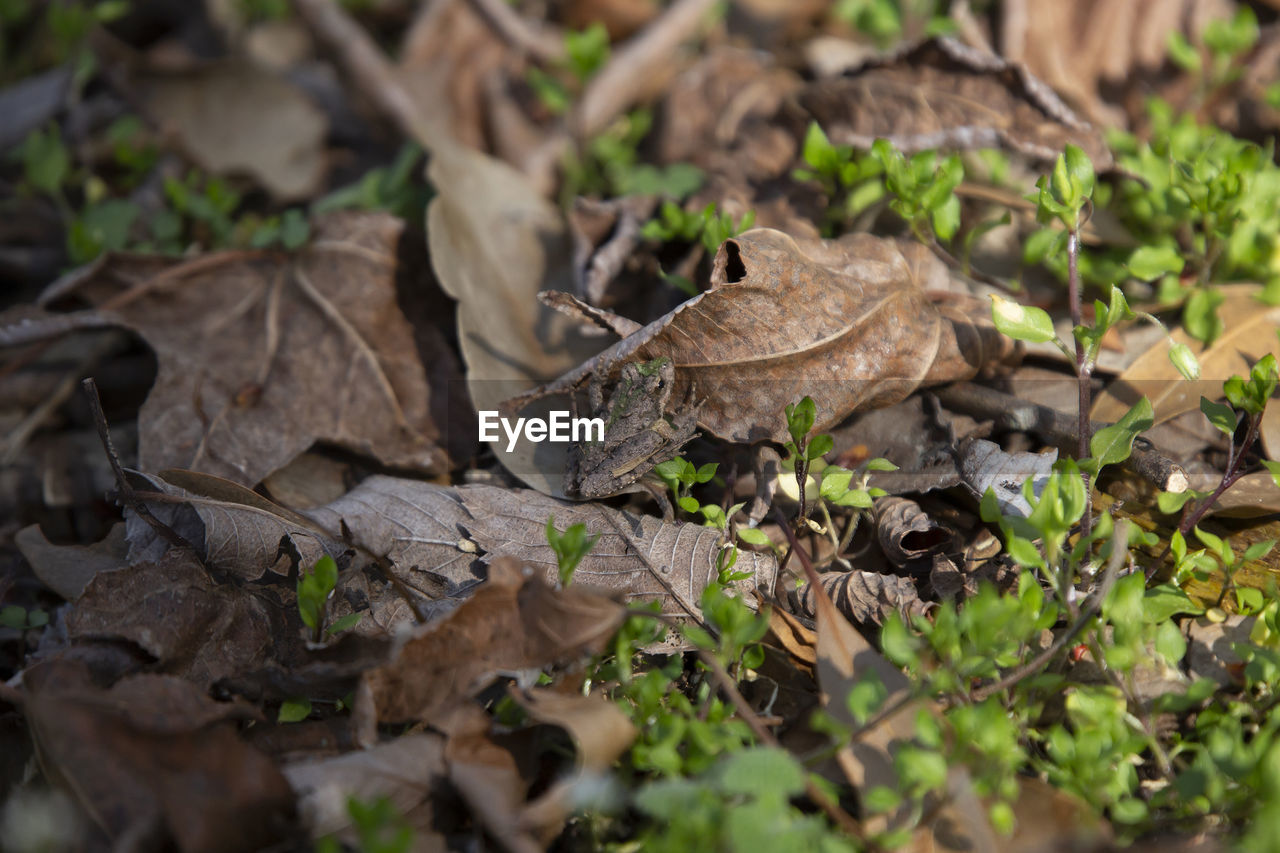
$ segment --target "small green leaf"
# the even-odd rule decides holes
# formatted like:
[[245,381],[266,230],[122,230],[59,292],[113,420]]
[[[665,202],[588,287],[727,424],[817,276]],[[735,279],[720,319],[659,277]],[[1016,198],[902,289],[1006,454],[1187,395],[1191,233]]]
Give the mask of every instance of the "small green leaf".
[[300,248],[306,244],[310,237],[310,224],[303,212],[296,208],[290,208],[284,212],[281,220],[280,231],[280,240],[284,248],[292,251]]
[[718,463],[705,463],[697,469],[694,479],[695,483],[706,483],[713,479],[718,468]]
[[872,471],[889,472],[898,470],[899,466],[883,458],[877,457],[869,460],[865,466],[868,471]]
[[1013,560],[1021,566],[1028,568],[1043,567],[1045,563],[1043,556],[1030,540],[1011,534],[1006,545],[1006,549]]
[[355,627],[361,620],[365,611],[357,611],[346,615],[336,621],[327,627],[325,633],[328,635],[335,635]]
[[1161,492],[1157,497],[1157,506],[1162,514],[1173,514],[1181,510],[1184,505],[1196,497],[1197,493],[1191,489],[1181,492]]
[[1272,478],[1274,483],[1278,487],[1280,487],[1280,462],[1269,460],[1263,460],[1262,464],[1266,467]]
[[828,434],[819,434],[813,438],[806,450],[806,455],[807,459],[812,460],[819,458],[832,450],[834,446],[834,441],[832,436]]
[[26,609],[18,605],[6,605],[0,611],[0,626],[17,630],[22,630],[26,627],[27,621]]
[[1243,560],[1258,560],[1265,556],[1271,551],[1277,540],[1265,540],[1250,545],[1245,551],[1243,555]]
[[696,513],[700,507],[700,503],[694,498],[690,496],[685,496],[678,499],[678,504],[683,511],[690,513]]
[[821,497],[828,500],[835,500],[848,491],[854,472],[839,466],[832,465],[823,470],[820,491]]
[[1147,398],[1143,397],[1117,422],[1096,432],[1090,442],[1090,451],[1099,468],[1124,461],[1130,455],[1134,439],[1142,432],[1150,428],[1154,421],[1152,406]]
[[1095,172],[1090,159],[1081,148],[1073,144],[1066,144],[1065,149],[1065,160],[1067,169],[1070,174],[1073,184],[1083,198],[1089,198],[1093,195],[1095,184]]
[[954,237],[959,228],[961,217],[961,205],[958,197],[953,192],[941,205],[931,211],[931,219],[934,232],[941,240],[948,241]]
[[281,704],[277,720],[280,723],[288,723],[299,722],[306,719],[312,711],[311,701],[306,697],[286,700]]
[[[1190,614],[1197,615],[1204,612],[1203,606],[1197,604],[1180,588],[1172,584],[1166,583],[1151,588],[1146,591],[1143,600],[1143,621],[1149,624],[1157,624],[1168,621],[1172,616],[1180,614]],[[1185,556],[1185,541],[1181,550]]]
[[1229,564],[1234,563],[1230,549],[1222,538],[1203,530],[1199,526],[1195,526],[1194,531],[1198,539],[1223,560],[1223,562]]
[[1127,266],[1133,277],[1146,281],[1151,281],[1170,273],[1181,273],[1186,262],[1174,248],[1166,246],[1142,246],[1135,250],[1130,256]]
[[1191,293],[1186,302],[1183,312],[1183,323],[1187,333],[1207,345],[1217,338],[1223,331],[1223,322],[1216,311],[1226,297],[1216,290],[1198,288]]
[[1162,622],[1157,630],[1155,644],[1155,650],[1171,664],[1177,664],[1185,655],[1187,648],[1187,643],[1176,623],[1170,620]]
[[873,504],[872,497],[868,491],[860,489],[850,489],[843,494],[836,498],[832,499],[832,503],[838,506],[860,508],[865,509],[870,508]]
[[1200,407],[1202,412],[1214,427],[1229,437],[1233,435],[1237,426],[1237,415],[1234,409],[1225,404],[1211,401],[1207,398],[1201,396]]
[[1014,339],[1037,343],[1052,341],[1057,337],[1050,316],[1044,310],[1031,306],[1024,306],[995,294],[991,294],[993,323],[1000,332]]
[[1168,56],[1173,62],[1185,71],[1195,74],[1199,73],[1202,67],[1202,62],[1199,51],[1189,42],[1180,30],[1174,29],[1170,31],[1167,46]]
[[738,539],[749,545],[756,546],[767,546],[771,544],[771,541],[763,531],[757,528],[741,528],[736,531]]
[[798,403],[787,406],[785,412],[789,433],[797,446],[802,445],[806,437],[812,428],[816,417],[816,406],[811,397],[806,396]]

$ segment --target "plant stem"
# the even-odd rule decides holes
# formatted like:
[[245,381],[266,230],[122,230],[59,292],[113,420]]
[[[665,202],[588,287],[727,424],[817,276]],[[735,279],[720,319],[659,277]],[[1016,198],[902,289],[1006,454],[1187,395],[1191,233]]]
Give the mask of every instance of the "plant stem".
[[[1088,457],[1091,434],[1089,415],[1091,404],[1090,382],[1092,367],[1087,358],[1083,341],[1073,333],[1078,390],[1077,460]],[[1079,231],[1078,226],[1068,230],[1067,246],[1069,299],[1073,330],[1083,325],[1078,264],[1079,246]],[[1082,471],[1085,490],[1085,509],[1082,520],[1082,534],[1088,536],[1092,530],[1091,477]]]
[[1185,514],[1178,528],[1184,537],[1194,528],[1218,499],[1243,476],[1245,458],[1257,438],[1262,415],[1249,415],[1249,423],[1244,440],[1237,451],[1233,441],[1229,449],[1228,466],[1220,483],[1213,493],[1203,501],[1196,505],[1194,511]]

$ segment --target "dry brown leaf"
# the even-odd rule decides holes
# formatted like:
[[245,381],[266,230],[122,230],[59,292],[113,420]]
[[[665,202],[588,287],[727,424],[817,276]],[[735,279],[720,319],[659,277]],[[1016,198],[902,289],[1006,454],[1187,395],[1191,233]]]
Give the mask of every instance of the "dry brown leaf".
[[221,679],[259,669],[288,644],[291,632],[280,601],[266,593],[261,595],[230,585],[215,585],[191,555],[175,549],[156,562],[142,562],[125,569],[101,573],[91,580],[66,617],[68,637],[73,640],[125,640],[137,645],[172,673],[178,673],[191,682],[206,687]]
[[767,609],[770,633],[778,642],[794,659],[811,668],[816,662],[816,633],[780,607],[771,607]]
[[459,143],[474,149],[485,150],[490,139],[486,125],[491,78],[520,73],[521,58],[503,42],[492,26],[479,15],[472,3],[431,3],[422,5],[401,46],[396,76],[413,98],[421,113],[436,118]]
[[[448,144],[433,153],[427,176],[438,192],[428,208],[428,234],[432,265],[443,289],[457,301],[459,345],[466,365],[468,390],[477,411],[494,410],[503,399],[557,375],[603,348],[602,339],[583,336],[575,323],[536,302],[539,290],[573,290],[572,249],[561,213],[514,168],[478,152]],[[562,495],[562,473],[567,462],[567,445],[547,442],[536,444],[524,441],[510,454],[495,445],[495,456],[514,474],[543,493]]]
[[487,684],[498,674],[543,666],[599,651],[626,617],[623,607],[611,599],[576,585],[557,591],[543,582],[538,571],[513,558],[502,558],[491,563],[489,580],[450,615],[417,629],[387,664],[364,673],[357,703],[368,703],[358,711],[362,718],[384,723],[431,721],[441,718]]
[[563,728],[569,733],[576,747],[575,772],[555,783],[551,788],[524,807],[519,819],[519,826],[534,831],[548,843],[561,834],[565,822],[575,808],[575,791],[585,781],[603,778],[618,759],[628,750],[638,734],[636,727],[614,702],[601,695],[584,696],[579,693],[565,693],[546,688],[534,688],[510,693],[535,721]]
[[1068,4],[1055,0],[1006,0],[1001,9],[1001,52],[1011,60],[1025,63],[1032,72],[1062,93],[1096,122],[1105,125],[1125,125],[1124,112],[1105,103],[1100,91],[1105,83],[1122,83],[1140,77],[1142,71],[1159,68],[1165,59],[1170,34],[1176,31],[1188,35],[1197,32],[1210,17],[1229,17],[1233,6],[1224,0],[1077,0]]
[[691,389],[702,404],[698,423],[717,437],[736,442],[787,441],[784,407],[807,395],[817,402],[816,430],[825,430],[857,409],[887,405],[901,400],[917,387],[971,377],[984,365],[1011,354],[1012,344],[993,330],[986,305],[975,300],[967,314],[963,300],[948,298],[939,309],[926,298],[924,286],[949,279],[944,266],[923,247],[860,234],[802,248],[783,232],[757,228],[724,243],[716,257],[711,289],[693,298],[538,391],[509,400],[505,405],[514,410],[541,396],[571,392],[590,376],[616,373],[624,362],[667,357],[675,361],[676,381],[671,400],[688,399]]
[[931,518],[915,501],[890,495],[877,500],[874,507],[874,519],[879,543],[886,556],[898,567],[924,557],[946,546],[951,541],[951,534]]
[[1090,413],[1093,420],[1111,423],[1119,420],[1138,399],[1146,395],[1152,405],[1157,425],[1185,412],[1197,410],[1201,396],[1214,400],[1223,398],[1222,383],[1232,375],[1248,376],[1252,364],[1269,352],[1280,358],[1280,340],[1275,332],[1280,325],[1280,308],[1267,306],[1257,300],[1260,286],[1251,284],[1218,286],[1225,299],[1218,311],[1225,330],[1207,349],[1179,327],[1172,332],[1173,341],[1187,345],[1200,361],[1201,380],[1193,382],[1184,379],[1168,358],[1169,345],[1163,340],[1137,359],[1099,395]]
[[[395,563],[399,575],[412,585],[410,567],[436,572],[459,586],[481,577],[474,562],[478,555],[512,555],[539,569],[547,583],[557,582],[557,560],[544,535],[549,516],[560,530],[579,522],[600,539],[574,572],[575,583],[590,584],[631,600],[661,599],[664,613],[700,619],[699,601],[704,587],[714,579],[721,542],[718,532],[701,525],[664,522],[651,516],[635,516],[597,503],[579,504],[562,502],[536,492],[482,486],[440,487],[424,482],[375,475],[365,480],[341,500],[306,514],[325,529],[348,528],[353,543]],[[741,551],[734,570],[751,572],[751,578],[738,584],[745,593],[753,587],[771,588],[777,569],[772,554]]]
[[39,525],[30,525],[17,532],[14,537],[14,542],[41,582],[68,601],[77,599],[90,581],[100,573],[127,567],[126,554],[125,525],[117,523],[103,540],[88,546],[68,545],[54,545],[46,539]]
[[[891,574],[855,570],[846,572],[829,572],[820,576],[821,585],[840,613],[855,623],[865,625],[881,625],[890,614],[897,613],[908,619],[912,613],[924,614],[926,606],[920,599],[914,582],[909,578]],[[814,615],[817,611],[817,592],[809,584],[801,592],[801,605],[805,614]]]
[[138,332],[156,352],[159,364],[156,382],[140,412],[139,465],[145,470],[190,467],[252,486],[318,441],[328,441],[374,457],[382,463],[436,474],[449,464],[437,443],[444,392],[432,393],[414,343],[414,333],[396,303],[396,246],[404,223],[385,214],[339,214],[316,222],[313,245],[292,255],[211,254],[190,262],[132,255],[107,258],[76,282],[75,291],[98,305],[100,314]]
[[450,783],[463,797],[477,821],[491,834],[508,853],[541,853],[545,847],[532,836],[530,827],[521,825],[521,814],[529,784],[522,774],[513,754],[489,737],[490,719],[481,709],[471,706],[458,706],[442,726],[449,736],[445,753]]
[[524,691],[512,691],[511,695],[531,717],[538,722],[558,726],[568,731],[577,748],[576,765],[581,770],[600,772],[607,770],[630,746],[637,735],[636,728],[616,704],[604,697],[560,692],[545,688],[532,688]]
[[[345,549],[338,531],[330,534],[310,521],[287,510],[230,481],[194,472],[169,471],[164,478],[131,473],[134,487],[155,516],[194,546],[206,565],[217,572],[247,580],[258,580],[267,571],[286,576],[291,570],[293,554],[308,567],[325,554],[337,559]],[[130,561],[156,560],[168,552],[171,544],[138,515],[128,511],[126,519]]]
[[259,849],[287,841],[294,830],[294,794],[275,764],[239,739],[225,719],[245,715],[242,707],[215,703],[187,681],[167,676],[141,676],[121,681],[108,691],[95,687],[83,664],[55,659],[25,670],[23,682],[27,695],[23,709],[47,772],[63,782],[108,839],[136,846],[173,846],[195,853],[240,849]]
[[229,175],[247,173],[281,202],[309,198],[322,188],[326,165],[324,146],[329,120],[304,92],[277,74],[253,63],[234,60],[203,66],[192,71],[143,76],[137,81],[144,107],[156,123],[175,138],[196,163],[211,173]]
[[444,738],[434,733],[402,735],[393,741],[328,759],[301,761],[284,766],[283,772],[298,797],[298,810],[301,821],[312,840],[339,832],[343,840],[355,844],[358,840],[347,804],[350,797],[369,803],[385,797],[415,830],[414,853],[448,850],[445,839],[435,831],[437,787],[445,780]]
[[1114,161],[1101,133],[1071,111],[1046,84],[1035,78],[1025,67],[944,37],[926,41],[887,58],[875,59],[838,77],[812,82],[795,96],[804,116],[797,128],[802,132],[810,119],[819,123],[833,143],[869,149],[877,138],[886,138],[897,148],[907,153],[936,148],[951,149],[1003,147],[1040,160],[1054,160],[1069,142],[1083,149],[1100,172],[1111,168]]

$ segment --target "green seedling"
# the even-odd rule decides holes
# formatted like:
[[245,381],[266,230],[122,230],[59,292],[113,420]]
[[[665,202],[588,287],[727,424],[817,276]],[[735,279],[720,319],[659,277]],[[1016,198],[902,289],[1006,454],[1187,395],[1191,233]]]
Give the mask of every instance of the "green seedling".
[[301,573],[297,583],[297,604],[303,623],[312,630],[314,642],[319,643],[324,638],[355,627],[363,616],[363,612],[354,612],[326,626],[327,604],[337,584],[338,574],[337,563],[328,555],[323,555],[316,563],[310,573]]
[[821,187],[828,201],[823,230],[824,236],[834,236],[844,225],[885,197],[883,166],[874,156],[856,154],[850,146],[832,144],[820,126],[815,122],[808,127],[802,149],[802,157],[808,168],[796,170],[792,175],[799,181],[816,181]]
[[19,605],[7,605],[0,609],[0,627],[10,628],[18,631],[44,628],[49,622],[49,613],[42,609],[33,609],[29,610]]
[[581,523],[574,523],[562,533],[555,528],[553,516],[549,516],[545,530],[546,538],[556,557],[560,586],[569,586],[573,573],[581,561],[592,549],[600,538],[600,534],[588,536],[586,526]]
[[663,242],[674,241],[688,243],[700,243],[709,254],[714,254],[722,243],[750,228],[754,222],[755,216],[754,211],[748,211],[736,223],[730,214],[718,212],[717,205],[713,202],[700,211],[686,212],[680,205],[667,200],[661,207],[658,216],[644,225],[641,234],[647,239]]

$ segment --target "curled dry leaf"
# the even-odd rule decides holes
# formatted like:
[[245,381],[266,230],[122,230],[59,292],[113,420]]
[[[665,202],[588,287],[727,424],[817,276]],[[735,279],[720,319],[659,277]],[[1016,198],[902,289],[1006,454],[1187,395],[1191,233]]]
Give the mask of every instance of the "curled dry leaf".
[[[139,465],[145,470],[192,468],[252,486],[318,441],[331,442],[391,464],[433,474],[448,468],[445,453],[437,445],[444,393],[432,394],[414,343],[414,333],[396,303],[396,246],[404,223],[385,214],[340,214],[318,221],[312,246],[291,254],[217,253],[184,262],[145,256],[108,256],[73,282],[75,291],[98,306],[98,313],[139,333],[157,353],[158,377],[139,415]],[[65,285],[45,297],[66,295]]]
[[[854,570],[846,572],[829,572],[820,576],[821,585],[840,613],[853,622],[863,625],[881,625],[889,614],[897,612],[907,619],[913,613],[924,614],[927,605],[919,598],[916,586],[911,579],[896,575]],[[802,611],[811,616],[817,613],[817,593],[810,584],[805,586],[800,597]]]
[[544,583],[538,571],[513,558],[502,558],[491,563],[489,580],[453,613],[415,631],[387,664],[364,673],[356,711],[363,719],[386,723],[435,721],[474,694],[500,673],[540,667],[600,651],[625,618],[625,609],[613,599],[575,585],[558,591]]
[[[282,576],[290,573],[293,557],[309,568],[325,553],[337,559],[345,549],[336,530],[332,535],[311,522],[230,481],[194,472],[168,471],[164,477],[130,474],[139,498],[147,504],[153,515],[193,546],[202,561],[214,571],[245,580],[258,580],[268,571]],[[171,546],[149,523],[130,511],[125,517],[130,561],[160,559]]]
[[140,676],[121,681],[107,691],[95,686],[83,664],[55,659],[25,670],[23,709],[46,771],[63,782],[102,833],[113,843],[176,848],[197,853],[237,849],[260,849],[287,841],[293,832],[295,796],[277,766],[239,739],[226,719],[245,713],[241,707],[215,703],[189,682],[168,676]]
[[896,565],[900,567],[912,561],[920,559],[944,547],[951,540],[951,534],[932,519],[915,501],[893,496],[884,496],[875,503],[874,514],[878,541],[886,556]]
[[691,393],[703,402],[698,423],[717,437],[736,442],[788,441],[784,408],[808,394],[818,404],[814,429],[824,431],[855,410],[893,404],[921,386],[972,377],[985,365],[1011,355],[1012,342],[994,331],[986,304],[947,295],[942,311],[924,294],[927,283],[948,279],[944,266],[923,247],[856,233],[827,244],[798,245],[788,235],[769,229],[755,229],[723,243],[716,257],[710,289],[621,340],[611,348],[535,392],[506,401],[512,411],[541,396],[571,392],[592,374],[615,374],[625,362],[667,357],[675,362],[676,381],[671,400],[685,400]]
[[534,721],[562,727],[570,734],[576,748],[574,773],[558,781],[547,791],[526,805],[520,817],[520,825],[539,832],[548,843],[561,833],[565,821],[576,808],[574,790],[590,777],[602,777],[630,747],[639,732],[616,703],[601,695],[584,696],[579,693],[565,693],[546,688],[532,688],[511,693]]
[[947,38],[930,39],[889,57],[875,59],[838,77],[812,82],[794,96],[805,118],[819,122],[832,142],[868,149],[877,138],[885,138],[904,153],[936,148],[951,149],[1003,147],[1040,160],[1054,160],[1069,142],[1083,149],[1100,172],[1115,164],[1101,133],[1070,110],[1051,89],[1022,66]]
[[135,81],[145,110],[204,170],[217,174],[248,174],[280,201],[308,199],[322,188],[326,164],[324,145],[328,130],[328,119],[303,91],[272,71],[249,62],[237,60],[207,65],[188,72],[146,75]]
[[520,819],[530,782],[521,772],[521,768],[514,754],[490,736],[491,720],[485,712],[474,706],[457,706],[441,726],[448,734],[445,751],[449,782],[465,801],[476,821],[509,853],[540,853],[544,850]]

